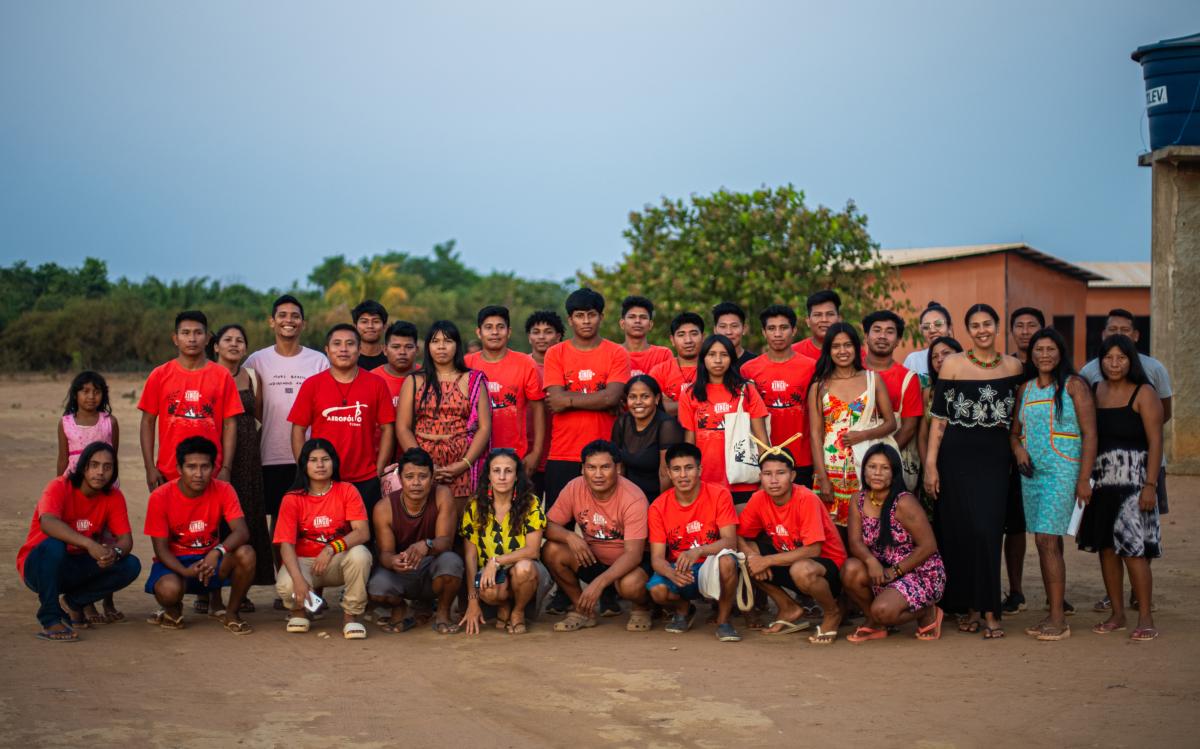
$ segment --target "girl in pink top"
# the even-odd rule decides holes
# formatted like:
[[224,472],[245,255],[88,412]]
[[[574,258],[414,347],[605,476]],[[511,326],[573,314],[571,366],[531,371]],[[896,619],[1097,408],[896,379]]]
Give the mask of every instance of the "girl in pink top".
[[[69,473],[75,469],[80,455],[86,446],[97,441],[112,445],[115,455],[119,441],[119,430],[116,418],[112,415],[107,382],[101,375],[93,371],[83,371],[75,377],[70,386],[63,414],[58,426],[58,447],[57,472],[60,476]],[[117,610],[110,594],[103,600],[104,613],[100,614],[92,604],[83,608],[89,626],[101,623],[112,623],[124,620],[124,614]]]

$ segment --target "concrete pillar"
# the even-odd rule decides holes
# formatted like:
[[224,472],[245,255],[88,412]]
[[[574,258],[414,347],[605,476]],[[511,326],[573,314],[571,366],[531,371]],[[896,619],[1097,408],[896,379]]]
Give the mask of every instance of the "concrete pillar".
[[1152,168],[1152,355],[1165,365],[1172,379],[1173,399],[1173,417],[1165,429],[1168,472],[1200,475],[1200,146],[1169,146],[1141,156],[1138,164]]

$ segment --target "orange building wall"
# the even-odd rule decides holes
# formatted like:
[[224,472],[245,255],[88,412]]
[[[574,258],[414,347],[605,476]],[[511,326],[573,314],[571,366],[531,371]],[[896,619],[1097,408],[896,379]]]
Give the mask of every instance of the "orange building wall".
[[1087,301],[1087,316],[1105,316],[1109,310],[1116,308],[1123,308],[1138,316],[1151,316],[1151,290],[1146,287],[1115,288],[1111,287],[1088,288]]

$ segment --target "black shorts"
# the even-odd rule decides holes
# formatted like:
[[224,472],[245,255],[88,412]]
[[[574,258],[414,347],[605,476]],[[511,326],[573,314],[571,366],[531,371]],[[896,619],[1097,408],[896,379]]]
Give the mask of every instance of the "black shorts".
[[[840,596],[842,589],[840,571],[835,563],[825,557],[816,557],[809,559],[822,565],[824,569],[824,575],[833,597],[836,598]],[[799,590],[791,576],[788,567],[776,566],[771,568],[771,583],[777,586],[791,591],[797,595],[810,595]],[[774,554],[778,552],[770,542],[766,534],[761,534],[755,541],[762,555]]]
[[297,470],[296,464],[262,465],[263,492],[266,514],[272,517],[277,516],[283,495],[288,491],[295,479]]
[[746,504],[754,493],[754,491],[737,491],[735,492],[731,492],[734,506],[740,506]]
[[813,487],[814,473],[814,468],[811,464],[806,466],[797,466],[794,468],[795,474],[793,481],[794,484],[806,487],[811,489]]
[[352,482],[362,497],[366,509],[368,520],[368,526],[371,525],[372,512],[375,505],[381,498],[381,485],[379,477],[372,477],[365,480],[356,482]]
[[[598,561],[585,567],[580,567],[576,572],[577,580],[582,583],[591,583],[602,574],[608,570],[611,566]],[[644,554],[639,566],[649,577],[653,574],[648,552]]]
[[1016,535],[1026,533],[1027,528],[1021,486],[1021,475],[1015,470],[1015,463],[1009,477],[1009,488],[1007,500],[1004,531],[1005,535]]
[[548,512],[567,483],[582,475],[582,462],[555,460],[550,460],[546,462],[545,477],[545,498],[543,510]]

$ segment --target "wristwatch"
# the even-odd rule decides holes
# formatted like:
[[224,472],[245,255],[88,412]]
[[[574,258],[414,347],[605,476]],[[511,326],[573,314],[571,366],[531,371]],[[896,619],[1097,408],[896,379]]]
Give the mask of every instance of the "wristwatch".
[[216,550],[223,556],[227,554],[227,550],[223,543],[219,543],[213,548]]
[[426,548],[431,551],[434,547],[434,543],[433,539],[426,538],[424,541]]

